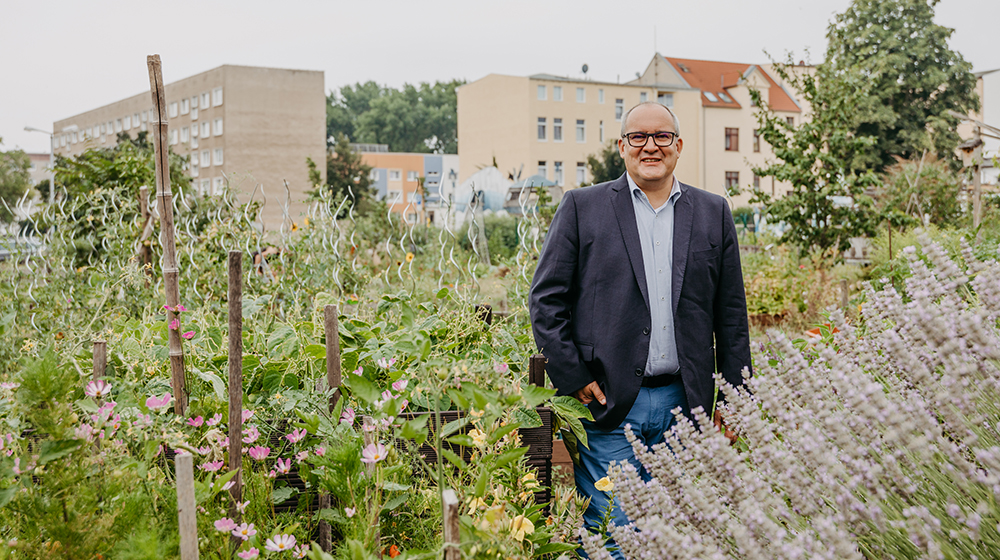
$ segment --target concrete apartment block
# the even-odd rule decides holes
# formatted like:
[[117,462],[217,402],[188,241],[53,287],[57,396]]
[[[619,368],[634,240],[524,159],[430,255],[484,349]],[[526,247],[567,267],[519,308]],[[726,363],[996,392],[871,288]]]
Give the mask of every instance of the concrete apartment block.
[[[384,200],[392,212],[397,214],[408,223],[422,223],[439,226],[443,225],[448,205],[454,202],[459,168],[459,155],[375,151],[361,151],[363,162],[371,168],[372,189],[377,199]],[[423,198],[419,192],[419,179],[423,179]]]
[[[204,196],[217,196],[222,192],[227,178],[242,202],[267,198],[262,213],[266,231],[273,232],[283,225],[284,215],[281,206],[286,199],[285,180],[290,192],[289,220],[299,222],[306,209],[305,192],[310,190],[306,157],[313,158],[325,180],[326,141],[324,76],[322,71],[311,71],[225,65],[166,85],[170,150],[188,157],[188,169],[195,191]],[[115,145],[118,133],[126,132],[133,137],[149,128],[149,121],[155,119],[149,91],[54,123],[55,154],[74,157],[89,148],[109,147]]]

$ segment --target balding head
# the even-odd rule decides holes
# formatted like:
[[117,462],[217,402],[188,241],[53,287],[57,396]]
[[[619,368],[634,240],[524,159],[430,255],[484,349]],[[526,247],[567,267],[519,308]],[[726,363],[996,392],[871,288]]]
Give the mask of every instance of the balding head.
[[658,102],[652,101],[649,101],[640,103],[628,110],[622,118],[621,135],[624,136],[628,131],[628,123],[629,117],[636,108],[649,105],[659,107],[665,110],[672,118],[674,125],[674,131],[678,137],[680,134],[680,130],[679,121],[677,117],[670,108]]

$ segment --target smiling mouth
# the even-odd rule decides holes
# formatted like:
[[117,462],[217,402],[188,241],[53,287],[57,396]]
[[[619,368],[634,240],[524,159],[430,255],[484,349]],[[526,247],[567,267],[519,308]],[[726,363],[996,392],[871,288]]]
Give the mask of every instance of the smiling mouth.
[[655,163],[661,161],[659,158],[644,158],[640,160],[643,163]]

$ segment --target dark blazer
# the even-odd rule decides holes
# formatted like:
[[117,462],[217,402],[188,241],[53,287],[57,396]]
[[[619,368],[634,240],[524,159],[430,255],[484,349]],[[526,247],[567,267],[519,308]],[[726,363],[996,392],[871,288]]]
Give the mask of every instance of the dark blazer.
[[[535,342],[547,359],[546,371],[561,395],[571,394],[596,380],[607,398],[606,407],[594,400],[589,406],[600,429],[617,427],[630,410],[639,391],[649,349],[651,323],[647,286],[631,193],[624,173],[618,180],[565,192],[547,234],[530,290],[529,305]],[[746,305],[735,226],[726,199],[682,183],[674,209],[672,300],[675,336],[681,373],[690,410],[700,406],[710,415],[715,395],[713,372],[719,370],[731,385],[743,385],[742,369],[751,367]]]

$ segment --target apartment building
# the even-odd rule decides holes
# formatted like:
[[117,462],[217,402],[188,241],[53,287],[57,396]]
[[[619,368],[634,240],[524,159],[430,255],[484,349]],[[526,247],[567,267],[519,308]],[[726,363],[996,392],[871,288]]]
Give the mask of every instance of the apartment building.
[[[771,68],[762,65],[670,58],[657,53],[637,79],[621,84],[539,74],[523,77],[492,74],[458,88],[458,137],[462,180],[472,174],[478,167],[496,162],[500,170],[525,177],[535,173],[570,189],[592,182],[585,159],[620,136],[622,116],[629,108],[644,101],[657,101],[671,108],[678,117],[684,148],[675,173],[682,181],[733,199],[734,205],[745,205],[750,196],[747,192],[754,186],[777,195],[786,191],[789,186],[755,177],[750,166],[763,164],[773,154],[760,137],[749,90],[755,87],[777,115],[797,124],[807,110],[778,79]],[[740,189],[746,194],[734,195]]]
[[[446,154],[407,153],[361,150],[363,162],[372,168],[370,176],[377,198],[385,200],[391,211],[397,214],[409,223],[423,223],[442,226],[448,204],[454,203],[459,170],[459,156]],[[420,191],[420,180],[423,180],[423,196]]]
[[[257,187],[256,200],[267,197],[261,214],[267,231],[277,230],[285,218],[281,207],[286,197],[284,182],[287,181],[291,196],[289,216],[295,222],[305,210],[305,192],[311,189],[308,178],[307,156],[317,162],[325,162],[326,142],[324,76],[322,71],[311,71],[226,65],[165,85],[169,124],[169,146],[172,151],[188,158],[187,169],[197,193],[207,196],[219,196],[227,180],[245,203]],[[111,147],[117,143],[117,134],[125,132],[134,137],[156,119],[149,91],[55,122],[54,150],[57,155],[74,156],[89,148]],[[325,177],[325,165],[318,165],[319,170]]]

